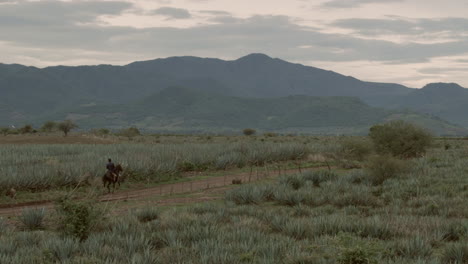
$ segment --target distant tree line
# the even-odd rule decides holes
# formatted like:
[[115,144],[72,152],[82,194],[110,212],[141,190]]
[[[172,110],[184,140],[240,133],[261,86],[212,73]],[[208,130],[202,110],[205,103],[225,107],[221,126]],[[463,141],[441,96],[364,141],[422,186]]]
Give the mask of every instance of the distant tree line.
[[63,132],[64,136],[67,136],[70,131],[78,127],[73,121],[69,120],[65,120],[61,122],[48,121],[43,124],[39,129],[35,129],[31,124],[27,124],[19,128],[11,127],[0,127],[0,133],[4,136],[11,134],[32,134],[40,132],[45,132],[49,133],[52,132],[59,131]]
[[[0,127],[0,134],[4,136],[10,135],[27,134],[32,134],[40,132],[47,133],[62,132],[65,137],[74,129],[79,128],[73,121],[69,120],[65,120],[61,122],[49,121],[45,122],[40,128],[34,128],[31,124],[27,124],[19,128],[11,127]],[[128,128],[124,128],[114,133],[112,133],[110,129],[104,128],[94,129],[89,132],[95,135],[100,136],[104,136],[108,135],[113,134],[117,136],[121,136],[126,137],[131,140],[133,138],[142,134],[139,129],[135,127],[130,127]]]

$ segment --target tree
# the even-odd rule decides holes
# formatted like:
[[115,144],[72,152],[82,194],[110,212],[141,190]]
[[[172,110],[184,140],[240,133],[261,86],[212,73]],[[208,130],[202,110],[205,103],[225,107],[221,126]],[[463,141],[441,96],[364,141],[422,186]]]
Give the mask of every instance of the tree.
[[129,127],[131,128],[122,129],[119,134],[123,136],[125,136],[129,138],[130,139],[135,136],[137,136],[141,135],[140,131],[135,127]]
[[26,134],[31,133],[33,132],[33,128],[32,125],[28,124],[24,126],[19,129],[19,132],[22,134]]
[[106,128],[101,128],[99,129],[95,129],[91,131],[94,134],[100,136],[108,135],[110,134],[110,130]]
[[10,132],[10,128],[6,127],[2,127],[1,129],[0,127],[0,133],[4,135],[5,136],[7,136]]
[[251,128],[247,128],[243,130],[243,134],[247,136],[253,135],[257,132],[253,129]]
[[410,158],[419,156],[425,153],[426,149],[432,144],[432,135],[424,129],[413,124],[399,120],[396,121],[392,121],[382,125],[376,125],[370,128],[370,132],[369,135],[374,144],[375,150],[380,154],[389,154],[395,157],[404,158]]
[[57,128],[57,123],[52,121],[48,121],[46,122],[45,122],[41,128],[42,131],[47,132],[51,132]]
[[57,128],[64,133],[64,136],[67,136],[69,132],[73,129],[78,127],[73,121],[69,120],[65,120],[65,121],[58,123]]

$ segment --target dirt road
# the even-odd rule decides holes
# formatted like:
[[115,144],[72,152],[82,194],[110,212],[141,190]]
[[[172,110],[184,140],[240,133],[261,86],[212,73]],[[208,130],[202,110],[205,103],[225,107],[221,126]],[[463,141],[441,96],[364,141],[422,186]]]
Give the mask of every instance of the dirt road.
[[[160,196],[164,196],[156,204],[170,205],[172,200],[175,203],[193,202],[192,199],[182,198],[166,197],[178,194],[193,193],[202,193],[211,189],[232,185],[232,180],[239,179],[244,183],[252,182],[271,177],[278,176],[278,171],[265,170],[261,171],[257,171],[235,174],[227,174],[223,176],[218,176],[205,179],[169,184],[163,184],[155,187],[140,189],[136,189],[121,191],[117,190],[112,194],[106,194],[99,197],[99,202],[143,200],[151,197]],[[7,217],[21,214],[22,210],[29,208],[40,208],[53,209],[53,202],[45,200],[22,203],[0,205],[0,216]],[[289,174],[298,173],[300,169],[292,169],[288,170],[282,170],[280,174]],[[309,168],[304,170],[321,169],[325,167],[318,167],[316,168]],[[208,200],[205,196],[201,201]]]

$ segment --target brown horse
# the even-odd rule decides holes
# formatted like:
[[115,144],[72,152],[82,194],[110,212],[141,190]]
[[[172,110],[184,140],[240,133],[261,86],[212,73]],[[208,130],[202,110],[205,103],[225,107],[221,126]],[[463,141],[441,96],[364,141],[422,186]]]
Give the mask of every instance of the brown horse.
[[120,186],[120,182],[119,180],[120,174],[123,170],[122,166],[119,164],[117,164],[115,168],[114,173],[110,172],[111,171],[106,172],[102,178],[104,188],[105,187],[107,187],[109,194],[110,192],[110,186],[112,183],[113,187],[112,193],[114,193],[115,188],[115,184],[118,183],[119,183]]

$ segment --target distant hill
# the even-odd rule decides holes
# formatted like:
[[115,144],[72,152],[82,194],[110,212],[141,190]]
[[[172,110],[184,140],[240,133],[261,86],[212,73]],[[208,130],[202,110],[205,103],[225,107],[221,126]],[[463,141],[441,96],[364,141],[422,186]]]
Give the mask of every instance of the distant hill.
[[62,66],[48,67],[43,69],[18,65],[10,65],[0,64],[0,105],[8,105],[14,108],[15,112],[2,115],[0,123],[20,123],[35,117],[39,113],[56,111],[64,107],[92,104],[129,103],[154,94],[170,86],[183,86],[226,95],[245,97],[280,97],[292,95],[331,96],[355,96],[369,103],[377,104],[382,100],[408,93],[412,90],[400,85],[364,82],[351,77],[345,76],[334,72],[287,62],[279,59],[274,59],[262,54],[252,54],[233,61],[225,61],[217,59],[190,57],[175,57],[132,63],[125,66],[115,66],[107,65],[70,67]]
[[455,135],[461,133],[468,134],[466,130],[446,122],[440,119],[408,111],[404,112],[386,110],[369,106],[359,99],[351,97],[328,97],[292,96],[273,98],[249,98],[228,96],[180,87],[171,87],[132,104],[84,106],[61,113],[53,118],[63,119],[72,117],[78,120],[81,125],[87,127],[95,127],[104,126],[112,128],[118,128],[124,126],[137,126],[142,129],[154,131],[183,132],[196,132],[209,131],[213,132],[240,131],[244,128],[250,127],[264,131],[317,133],[328,134],[366,134],[371,125],[395,119],[406,119],[424,126],[430,129],[437,134]]
[[425,113],[431,114],[468,128],[468,89],[464,88],[457,84],[453,83],[431,83],[420,89],[416,89],[407,95],[394,98],[387,106],[395,109],[402,108],[406,108]]
[[[69,67],[63,66],[48,67],[43,69],[14,64],[10,65],[0,64],[0,126],[32,124],[38,125],[49,119],[58,120],[65,118],[73,119],[83,128],[110,126],[116,128],[132,124],[155,130],[168,129],[196,130],[211,129],[235,129],[248,126],[272,130],[294,130],[337,133],[352,133],[365,130],[371,123],[397,116],[401,118],[408,118],[426,125],[438,133],[466,133],[455,125],[450,124],[439,118],[468,127],[468,118],[463,115],[466,111],[466,89],[449,84],[450,88],[430,85],[420,90],[412,89],[398,84],[366,82],[330,71],[288,62],[262,54],[251,54],[236,60],[228,61],[216,59],[185,56],[136,62],[123,66],[102,65]],[[390,111],[374,107],[386,107],[394,110]],[[412,110],[408,112],[397,110],[403,108]],[[413,111],[426,113],[421,115]]]

